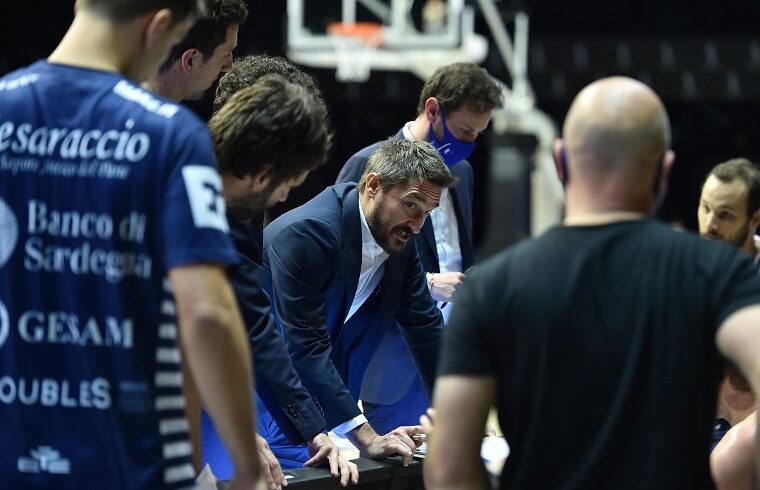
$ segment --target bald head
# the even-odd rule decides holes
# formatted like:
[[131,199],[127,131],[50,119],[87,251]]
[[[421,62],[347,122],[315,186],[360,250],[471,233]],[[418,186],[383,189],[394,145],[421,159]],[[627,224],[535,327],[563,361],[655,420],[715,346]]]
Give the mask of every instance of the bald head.
[[601,170],[643,170],[648,167],[656,168],[670,144],[670,127],[666,111],[660,99],[649,87],[633,79],[622,77],[613,77],[597,81],[584,88],[575,99],[566,118],[563,133],[565,143],[571,162],[585,163]]

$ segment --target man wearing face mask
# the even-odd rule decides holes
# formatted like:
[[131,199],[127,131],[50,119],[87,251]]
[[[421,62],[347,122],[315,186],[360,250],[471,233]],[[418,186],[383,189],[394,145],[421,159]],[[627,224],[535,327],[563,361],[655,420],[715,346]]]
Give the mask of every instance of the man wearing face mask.
[[[440,206],[431,215],[415,239],[431,296],[437,301],[446,320],[451,309],[450,303],[464,280],[464,272],[473,264],[472,225],[473,173],[470,163],[466,159],[474,149],[477,137],[487,128],[493,110],[502,108],[501,89],[495,80],[483,69],[472,63],[454,63],[437,69],[423,87],[418,102],[416,119],[405,124],[394,137],[412,140],[429,141],[437,150],[458,181],[456,185],[442,193]],[[389,430],[397,426],[415,423],[430,405],[410,355],[397,328],[391,328],[369,367],[361,395],[366,416],[381,430]],[[335,183],[357,182],[365,168],[369,156],[381,143],[376,143],[359,151],[346,162]],[[394,365],[394,378],[389,380],[386,374],[388,365]]]

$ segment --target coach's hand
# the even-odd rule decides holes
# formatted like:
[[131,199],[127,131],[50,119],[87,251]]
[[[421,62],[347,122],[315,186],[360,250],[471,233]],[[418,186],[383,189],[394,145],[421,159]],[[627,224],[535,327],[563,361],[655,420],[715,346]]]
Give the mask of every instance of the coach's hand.
[[256,433],[257,445],[261,462],[263,479],[266,483],[268,488],[275,490],[281,490],[282,487],[287,486],[287,481],[278,460],[272,452],[266,440]]
[[421,433],[423,428],[418,425],[408,426],[401,426],[382,436],[377,434],[368,424],[363,424],[357,429],[364,429],[364,435],[368,435],[369,431],[373,433],[368,437],[360,437],[357,442],[352,441],[362,455],[373,459],[382,459],[388,456],[400,455],[403,464],[406,466],[412,461],[412,457],[417,449],[422,443],[418,443],[412,439],[413,435]]
[[446,272],[442,273],[427,273],[427,282],[432,298],[437,301],[444,302],[451,302],[464,281],[465,274],[458,272]]
[[340,479],[341,486],[345,487],[350,483],[354,485],[358,483],[358,469],[356,465],[341,456],[337,447],[326,434],[319,434],[308,442],[308,448],[310,459],[304,463],[305,467],[328,465],[332,476]]

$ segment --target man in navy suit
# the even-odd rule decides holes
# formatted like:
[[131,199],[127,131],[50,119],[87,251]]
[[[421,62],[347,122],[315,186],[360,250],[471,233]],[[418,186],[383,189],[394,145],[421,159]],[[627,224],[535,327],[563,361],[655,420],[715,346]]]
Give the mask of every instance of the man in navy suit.
[[[430,296],[412,235],[420,232],[429,213],[438,206],[442,190],[450,187],[456,181],[435,149],[426,142],[393,138],[381,144],[371,156],[358,184],[341,184],[329,187],[304,205],[281,216],[264,229],[264,263],[277,321],[283,331],[294,363],[304,384],[324,412],[328,427],[341,436],[346,436],[366,457],[381,458],[391,454],[401,454],[405,463],[410,461],[417,444],[411,437],[421,428],[417,426],[399,427],[379,436],[361,413],[357,401],[366,367],[389,326],[398,322],[428,390],[433,384],[443,318]],[[296,442],[273,423],[265,436],[272,447],[294,447]],[[395,376],[390,365],[387,376]]]
[[[324,432],[325,421],[319,409],[301,383],[270,312],[270,301],[261,284],[262,213],[267,208],[287,198],[290,189],[301,184],[310,171],[325,161],[330,146],[331,134],[326,121],[327,110],[311,78],[299,71],[284,59],[267,57],[248,57],[232,70],[236,76],[219,85],[225,89],[218,109],[209,124],[222,178],[230,232],[240,262],[227,272],[236,294],[251,343],[255,364],[261,368],[255,381],[259,404],[267,405],[266,416],[273,416],[295,438],[307,445],[311,457],[306,465],[329,463],[331,471],[344,484],[357,482],[358,474],[355,465],[340,457],[337,449]],[[218,477],[227,478],[232,472],[232,463],[210,421],[204,417],[202,427],[203,461],[209,463]],[[267,476],[271,487],[278,488],[285,483],[280,466],[267,448],[266,442],[262,438],[259,442],[263,458],[268,464]],[[259,418],[259,433],[263,423]]]
[[[451,309],[450,303],[464,280],[464,272],[473,265],[472,222],[473,172],[467,158],[474,148],[476,139],[487,127],[493,110],[502,107],[501,90],[497,82],[483,69],[472,63],[455,63],[437,69],[424,86],[419,97],[416,119],[405,124],[395,137],[413,140],[429,141],[440,153],[444,161],[459,182],[449,191],[443,191],[440,207],[433,212],[415,240],[432,298],[438,301],[446,320]],[[378,430],[383,431],[397,426],[415,423],[430,404],[408,351],[397,328],[390,328],[367,371],[361,397],[366,416]],[[359,151],[346,162],[335,182],[357,182],[364,171],[368,158],[380,143],[376,143]],[[394,376],[391,380],[385,375],[388,365],[394,365]]]

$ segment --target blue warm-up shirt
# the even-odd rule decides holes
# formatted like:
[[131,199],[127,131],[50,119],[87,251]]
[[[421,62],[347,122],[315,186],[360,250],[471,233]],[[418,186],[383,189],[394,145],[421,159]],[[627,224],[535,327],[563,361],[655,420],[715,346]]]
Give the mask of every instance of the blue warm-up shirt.
[[40,62],[0,78],[0,428],[0,471],[2,488],[61,488],[160,489],[192,487],[194,479],[182,381],[175,306],[166,273],[174,267],[199,263],[230,263],[237,260],[228,239],[222,189],[209,136],[203,123],[182,107],[147,92],[118,74]]

